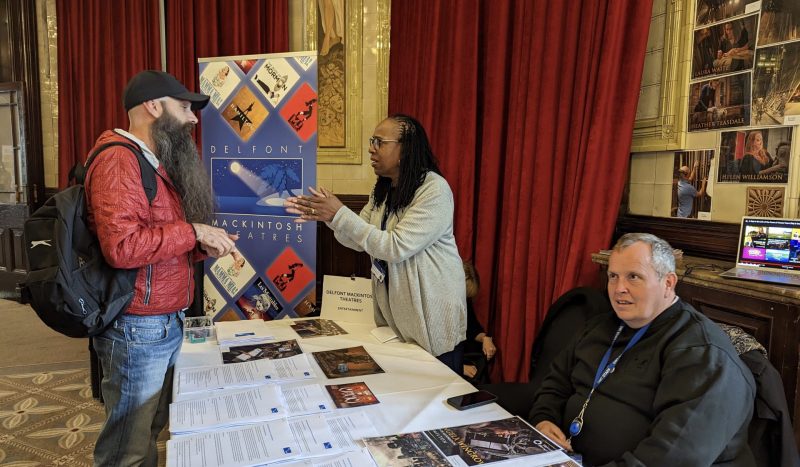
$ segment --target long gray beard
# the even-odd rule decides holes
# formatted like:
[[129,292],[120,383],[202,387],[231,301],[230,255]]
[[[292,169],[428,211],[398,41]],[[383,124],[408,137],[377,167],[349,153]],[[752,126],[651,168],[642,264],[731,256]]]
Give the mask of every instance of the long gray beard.
[[154,141],[156,154],[180,195],[187,222],[205,223],[210,221],[214,208],[214,200],[208,176],[199,157],[196,145],[191,136],[192,123],[181,125],[179,121],[168,112],[164,112],[153,124],[151,131],[151,135]]

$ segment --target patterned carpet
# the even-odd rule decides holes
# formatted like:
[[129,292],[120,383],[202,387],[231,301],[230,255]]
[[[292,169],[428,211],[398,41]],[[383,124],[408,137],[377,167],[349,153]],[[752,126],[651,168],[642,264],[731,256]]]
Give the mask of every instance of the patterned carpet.
[[[103,406],[91,396],[89,370],[78,368],[15,374],[0,375],[0,467],[52,466],[92,466],[94,444],[105,417]],[[163,440],[159,445],[160,465],[165,459]]]

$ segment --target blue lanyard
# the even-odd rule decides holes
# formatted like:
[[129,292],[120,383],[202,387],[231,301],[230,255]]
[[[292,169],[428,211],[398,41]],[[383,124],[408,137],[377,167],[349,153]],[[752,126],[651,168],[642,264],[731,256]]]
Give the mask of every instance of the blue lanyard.
[[626,352],[640,341],[650,324],[649,323],[636,332],[622,352],[610,363],[608,363],[614,344],[625,326],[624,324],[621,324],[616,332],[608,349],[604,355],[598,367],[592,389],[596,389],[610,374],[614,372],[617,363],[624,354]]
[[616,332],[608,349],[605,353],[597,369],[592,388],[578,415],[574,418],[569,427],[570,439],[582,432],[584,413],[595,390],[610,374],[614,372],[616,365],[620,359],[626,352],[640,341],[649,327],[649,323],[637,331],[620,354],[614,360],[608,363],[615,343],[625,326],[625,324],[620,324]]

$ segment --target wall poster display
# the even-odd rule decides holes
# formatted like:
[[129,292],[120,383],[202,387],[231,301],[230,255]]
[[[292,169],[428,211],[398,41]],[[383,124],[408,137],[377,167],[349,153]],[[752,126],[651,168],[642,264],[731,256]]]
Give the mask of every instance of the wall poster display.
[[692,70],[691,79],[726,73],[753,69],[756,33],[758,29],[758,15],[751,15],[744,18],[728,21],[694,30]]
[[688,127],[689,131],[708,130],[745,126],[749,125],[751,101],[750,95],[751,73],[747,72],[698,82],[691,84],[689,95],[689,116]]
[[761,48],[757,49],[756,64],[753,80],[753,90],[752,125],[767,125],[796,124],[800,123],[800,41]]
[[790,158],[792,151],[792,127],[774,127],[770,128],[755,128],[746,130],[723,132],[721,136],[717,182],[776,183],[788,183],[788,177]]
[[712,175],[711,170],[714,150],[697,150],[695,151],[679,151],[674,153],[673,174],[673,193],[671,205],[671,217],[692,218],[710,220],[711,204],[712,199],[708,194],[708,182]]
[[759,28],[758,41],[759,46],[764,46],[779,42],[790,41],[800,39],[800,3],[796,0],[762,0],[763,5],[761,15],[761,27]]

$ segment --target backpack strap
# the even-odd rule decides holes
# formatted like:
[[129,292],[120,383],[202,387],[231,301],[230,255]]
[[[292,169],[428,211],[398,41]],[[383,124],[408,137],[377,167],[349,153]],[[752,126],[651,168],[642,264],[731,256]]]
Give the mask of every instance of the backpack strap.
[[74,179],[78,184],[83,184],[91,164],[98,155],[109,147],[118,146],[124,147],[132,151],[137,157],[139,163],[144,191],[150,205],[157,194],[156,171],[145,157],[139,146],[129,143],[116,141],[103,144],[93,151],[88,157],[84,165],[78,164],[70,171],[69,176],[70,180]]

